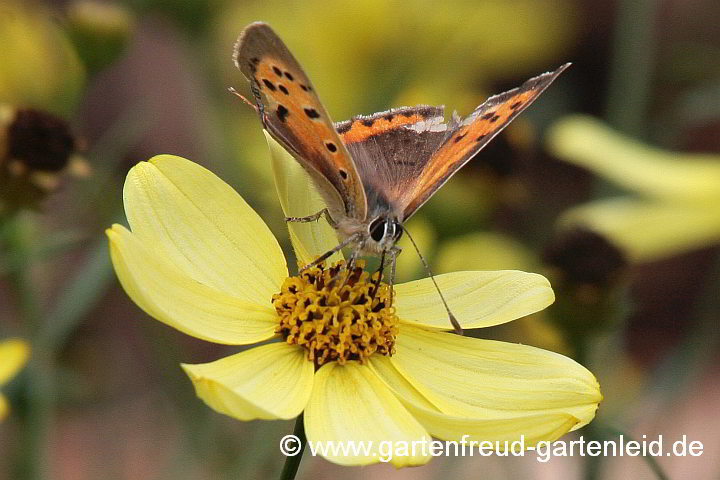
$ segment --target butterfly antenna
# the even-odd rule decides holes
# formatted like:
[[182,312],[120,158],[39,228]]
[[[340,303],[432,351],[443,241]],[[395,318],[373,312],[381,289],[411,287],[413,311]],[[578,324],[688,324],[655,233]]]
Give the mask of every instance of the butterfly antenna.
[[238,97],[246,104],[252,108],[253,108],[257,113],[258,109],[257,105],[248,100],[248,99],[241,94],[233,87],[229,87],[228,90],[229,92]]
[[459,335],[463,335],[463,330],[455,317],[451,311],[436,281],[428,263],[421,253],[417,245],[407,229],[403,228],[403,230],[407,235],[414,248],[422,262],[428,275],[431,279],[440,297],[447,312],[450,322],[454,328],[455,332]]

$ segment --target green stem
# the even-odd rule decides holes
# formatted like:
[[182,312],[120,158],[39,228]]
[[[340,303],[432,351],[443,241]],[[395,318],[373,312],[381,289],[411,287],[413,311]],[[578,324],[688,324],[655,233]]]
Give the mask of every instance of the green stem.
[[53,370],[52,361],[45,350],[36,346],[33,340],[41,326],[44,317],[39,298],[42,294],[33,282],[31,270],[33,259],[33,239],[37,231],[32,217],[21,215],[14,215],[3,228],[4,246],[7,252],[8,281],[11,286],[25,330],[22,335],[30,339],[33,350],[29,363],[21,375],[24,400],[17,408],[17,416],[22,424],[21,434],[14,465],[14,478],[33,480],[42,480],[48,478],[48,441],[53,412],[54,401]]
[[47,320],[38,331],[35,341],[36,347],[44,349],[53,354],[61,350],[91,309],[95,307],[114,280],[114,275],[109,256],[107,239],[103,237],[94,242],[89,251],[86,261],[76,275],[68,280],[54,309],[46,315]]
[[297,417],[294,429],[293,434],[296,437],[300,444],[300,450],[295,456],[287,456],[280,478],[280,480],[291,480],[295,479],[304,451],[307,441],[304,426],[304,414],[302,413]]
[[101,238],[93,248],[86,263],[67,284],[54,310],[48,313],[41,305],[42,291],[35,285],[31,274],[37,251],[31,240],[37,231],[31,217],[15,216],[10,224],[3,226],[3,236],[7,247],[8,279],[13,288],[26,329],[25,336],[31,339],[32,352],[31,359],[23,375],[23,388],[26,399],[24,406],[18,406],[17,416],[24,425],[17,452],[17,459],[14,466],[16,479],[41,480],[49,478],[49,435],[57,400],[56,386],[54,380],[56,373],[56,356],[72,333],[88,312],[97,302],[112,280],[113,276],[107,251],[107,241]]
[[657,3],[657,0],[621,0],[617,5],[617,12],[611,68],[608,90],[607,119],[611,125],[628,134],[643,137],[655,65]]
[[14,466],[15,472],[15,478],[31,480],[41,480],[50,478],[49,466],[50,454],[48,447],[55,400],[55,386],[53,380],[53,366],[50,360],[41,352],[33,352],[33,356],[24,374],[26,402],[23,409],[17,408],[23,422],[23,430],[21,436],[21,444],[18,451],[17,462]]
[[[658,480],[670,480],[670,478],[659,464],[656,458],[652,455],[644,455],[643,457],[648,465],[655,475]],[[622,430],[611,427],[607,428],[607,429],[613,437],[618,437],[622,436],[630,441],[636,441],[633,437],[626,432]]]
[[[590,363],[590,349],[593,338],[589,338],[581,335],[575,335],[572,343],[576,348],[576,352],[575,359],[582,365],[588,366]],[[590,456],[585,459],[584,466],[584,480],[595,480],[599,478],[603,461],[602,457],[598,456]],[[599,434],[595,423],[591,423],[583,428],[583,437],[589,441],[596,440],[600,440]]]

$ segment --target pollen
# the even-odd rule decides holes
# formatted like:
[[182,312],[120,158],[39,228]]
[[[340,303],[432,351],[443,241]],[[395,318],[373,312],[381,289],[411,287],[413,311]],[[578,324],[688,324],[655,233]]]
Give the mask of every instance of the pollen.
[[348,270],[342,260],[327,268],[323,265],[310,268],[298,276],[286,278],[280,293],[273,295],[272,302],[280,318],[280,323],[276,330],[288,343],[304,347],[308,351],[307,358],[317,366],[333,361],[343,364],[350,360],[357,360],[364,364],[368,357],[375,353],[390,356],[394,353],[394,345],[398,327],[398,320],[391,302],[390,286],[378,281],[379,271],[371,275],[364,270],[364,262],[358,261],[355,268]]

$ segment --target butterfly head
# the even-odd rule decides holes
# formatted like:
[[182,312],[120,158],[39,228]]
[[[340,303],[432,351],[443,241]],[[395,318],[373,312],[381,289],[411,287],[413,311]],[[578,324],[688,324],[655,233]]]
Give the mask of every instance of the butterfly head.
[[370,249],[380,252],[390,249],[401,237],[404,230],[402,225],[397,219],[386,216],[378,216],[368,224],[368,241]]

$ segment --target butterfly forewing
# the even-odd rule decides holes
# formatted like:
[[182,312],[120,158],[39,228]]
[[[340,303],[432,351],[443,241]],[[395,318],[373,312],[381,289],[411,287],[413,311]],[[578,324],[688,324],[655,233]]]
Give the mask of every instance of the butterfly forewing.
[[443,142],[427,162],[423,170],[414,180],[411,188],[406,189],[400,202],[403,206],[403,220],[407,219],[437,191],[455,172],[471,159],[491,140],[538,97],[570,64],[565,64],[553,72],[549,72],[530,79],[520,87],[490,98],[476,109],[470,116],[461,122],[452,122]]
[[363,220],[366,215],[367,204],[363,186],[354,163],[333,125],[327,112],[321,103],[310,80],[282,41],[269,26],[263,23],[255,23],[248,26],[241,34],[236,44],[234,58],[237,66],[248,79],[265,97],[267,104],[264,108],[263,123],[272,136],[288,149],[313,177],[332,211],[342,210],[342,214]]

